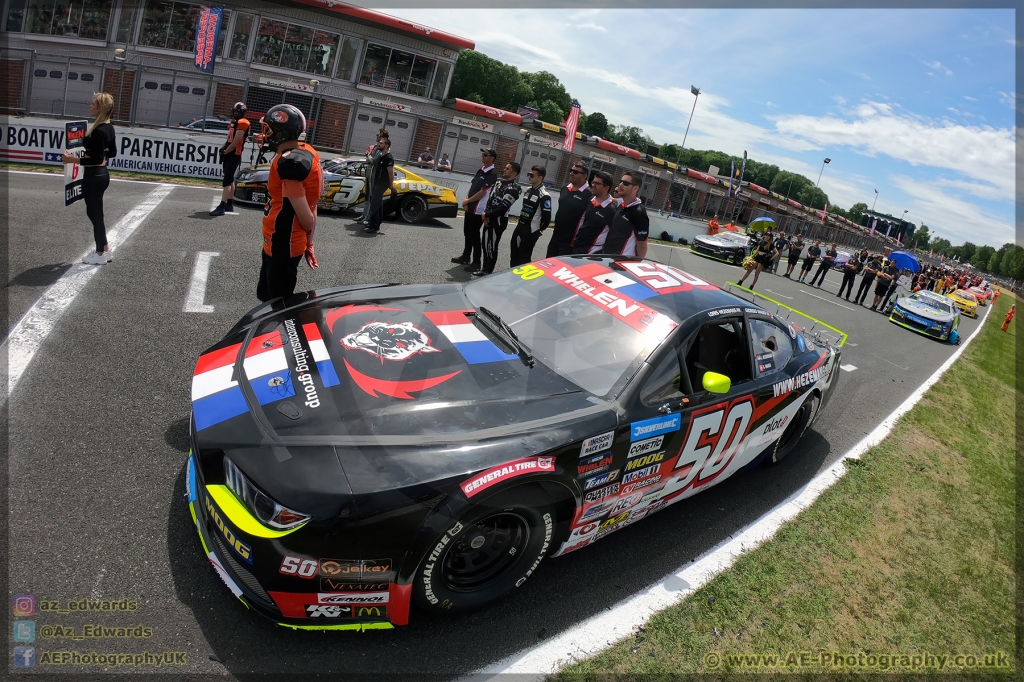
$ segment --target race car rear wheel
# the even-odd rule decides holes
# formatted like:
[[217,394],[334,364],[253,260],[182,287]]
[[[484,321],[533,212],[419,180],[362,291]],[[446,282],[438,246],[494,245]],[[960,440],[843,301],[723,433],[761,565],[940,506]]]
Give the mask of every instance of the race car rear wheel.
[[410,195],[402,200],[399,209],[399,214],[403,221],[407,223],[416,223],[422,220],[426,215],[428,208],[426,200],[422,196],[416,195]]
[[804,402],[799,409],[793,420],[776,443],[769,460],[770,464],[777,464],[791,452],[800,441],[816,414],[820,401],[817,395],[812,393]]
[[430,545],[414,579],[413,595],[418,605],[431,612],[459,611],[477,608],[501,597],[514,588],[523,584],[550,550],[556,521],[554,507],[550,506],[550,497],[536,486],[519,486],[482,501],[469,509],[449,525],[436,542]]

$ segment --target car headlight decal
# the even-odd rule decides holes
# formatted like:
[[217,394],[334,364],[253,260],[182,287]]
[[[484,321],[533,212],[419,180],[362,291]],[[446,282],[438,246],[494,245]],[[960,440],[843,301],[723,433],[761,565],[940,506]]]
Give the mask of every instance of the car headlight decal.
[[308,521],[311,517],[286,507],[275,501],[271,497],[255,486],[229,458],[224,456],[224,469],[226,485],[244,506],[263,524],[272,528],[284,530],[293,528]]

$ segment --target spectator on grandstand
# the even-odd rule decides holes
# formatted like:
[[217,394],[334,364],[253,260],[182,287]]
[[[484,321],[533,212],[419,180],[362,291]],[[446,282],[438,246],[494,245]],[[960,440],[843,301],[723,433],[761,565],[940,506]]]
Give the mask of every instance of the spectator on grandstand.
[[447,153],[443,153],[441,158],[437,162],[436,170],[443,172],[452,170],[452,165]]
[[434,157],[429,146],[424,151],[420,153],[417,159],[417,166],[424,168],[431,168],[433,165]]

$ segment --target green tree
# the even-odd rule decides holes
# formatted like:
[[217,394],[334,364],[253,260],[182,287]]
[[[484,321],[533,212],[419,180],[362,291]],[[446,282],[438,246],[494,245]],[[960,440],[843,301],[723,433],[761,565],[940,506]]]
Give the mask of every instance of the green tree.
[[533,94],[532,101],[537,102],[538,110],[546,102],[551,102],[558,111],[557,116],[549,119],[542,116],[542,120],[557,124],[568,117],[571,107],[572,99],[558,79],[552,74],[545,71],[534,73],[522,73],[521,77],[524,83],[529,86]]
[[913,243],[919,248],[928,248],[931,239],[930,230],[928,226],[924,224],[919,225],[914,232]]
[[952,247],[951,243],[947,239],[937,236],[932,237],[929,247],[936,255],[941,254],[950,255],[949,251]]
[[542,121],[549,122],[557,125],[565,118],[558,104],[550,100],[545,100],[536,105],[539,112],[539,116]]
[[990,273],[994,275],[998,275],[999,273],[1000,257],[999,252],[994,252],[989,260],[986,272]]
[[972,262],[974,254],[977,249],[976,245],[968,241],[963,244],[960,248],[960,260],[964,263]]
[[633,146],[641,151],[645,151],[647,144],[654,142],[643,133],[642,129],[636,126],[623,126],[610,126],[607,135],[607,139],[622,145]]
[[659,154],[659,157],[668,161],[676,161],[680,156],[681,149],[678,145],[672,144],[666,144],[661,146]]
[[516,68],[493,59],[482,53],[467,49],[461,53],[456,64],[450,91],[451,96],[477,101],[495,107],[515,111],[518,106],[525,104],[534,98],[533,92]]
[[748,158],[747,170],[743,179],[763,187],[768,188],[772,185],[775,177],[780,171],[778,166],[772,164],[760,163]]
[[812,185],[809,185],[802,188],[796,199],[804,205],[819,210],[823,209],[828,200],[828,196],[819,188],[817,188]]
[[778,171],[768,189],[782,195],[796,199],[804,188],[808,188],[813,189],[813,183],[804,176],[787,171]]
[[972,259],[972,263],[979,269],[985,272],[989,272],[988,265],[992,257],[995,253],[994,247],[985,245],[979,247],[976,251]]
[[585,134],[598,136],[603,138],[606,136],[609,125],[607,118],[600,112],[594,112],[586,115],[585,120],[581,117],[579,131]]
[[857,224],[860,224],[864,211],[868,210],[867,203],[859,202],[851,206],[847,214],[848,219]]

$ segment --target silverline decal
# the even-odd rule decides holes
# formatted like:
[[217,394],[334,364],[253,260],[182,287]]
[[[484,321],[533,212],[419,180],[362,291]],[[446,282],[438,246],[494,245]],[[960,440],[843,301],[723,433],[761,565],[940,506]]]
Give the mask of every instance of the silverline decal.
[[301,346],[294,320],[285,320],[285,327],[295,360],[298,383],[303,384],[303,389],[306,394],[304,403],[307,407],[316,408],[321,405],[312,376],[309,372],[307,353]]

